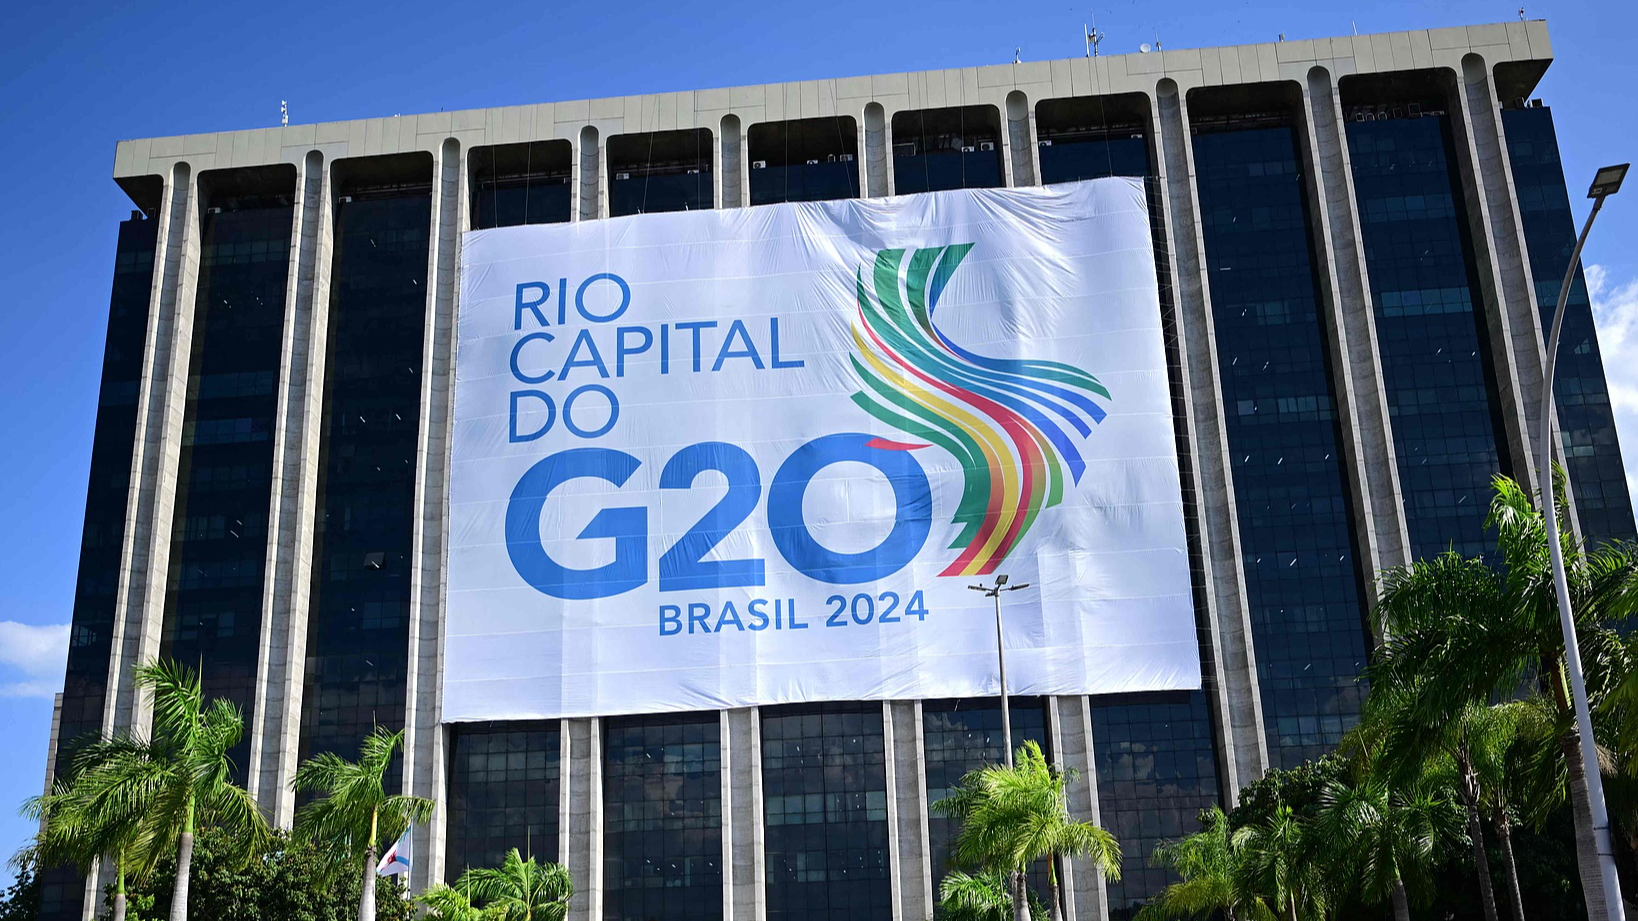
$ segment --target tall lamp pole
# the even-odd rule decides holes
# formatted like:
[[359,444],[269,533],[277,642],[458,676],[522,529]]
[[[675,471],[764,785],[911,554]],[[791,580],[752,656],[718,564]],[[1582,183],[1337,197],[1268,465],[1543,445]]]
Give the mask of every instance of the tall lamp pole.
[[1002,620],[1001,613],[1000,596],[1003,591],[1014,591],[1029,587],[1029,583],[1008,585],[1008,575],[996,575],[994,587],[986,586],[981,583],[967,586],[971,590],[977,591],[994,600],[1000,694],[1001,700],[1004,759],[1005,766],[1009,768],[1014,767],[1014,758],[1011,733],[1010,716],[1006,678]]
[[1587,196],[1595,201],[1571,255],[1559,294],[1548,343],[1540,412],[1539,466],[1546,532],[1582,755],[1581,769],[1588,790],[1592,829],[1596,843],[1608,920],[1623,921],[1625,917],[1582,668],[1559,536],[1556,505],[1556,491],[1552,470],[1552,420],[1554,371],[1566,304],[1582,248],[1605,199],[1618,191],[1631,164],[1599,168]]

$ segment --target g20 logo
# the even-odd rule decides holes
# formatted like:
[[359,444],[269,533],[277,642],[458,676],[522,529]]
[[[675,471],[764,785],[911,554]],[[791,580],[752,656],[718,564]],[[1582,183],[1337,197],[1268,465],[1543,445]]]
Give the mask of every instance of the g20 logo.
[[[918,555],[931,529],[931,493],[926,473],[909,451],[872,446],[873,436],[856,432],[822,436],[799,447],[781,464],[767,490],[766,520],[775,548],[792,568],[818,581],[835,585],[876,581],[901,569]],[[649,516],[646,506],[603,508],[577,536],[578,540],[612,539],[615,553],[611,563],[590,569],[569,568],[548,556],[540,537],[540,521],[545,502],[554,489],[576,478],[595,478],[623,487],[642,463],[629,453],[607,448],[576,448],[555,453],[534,464],[518,481],[509,500],[505,522],[509,558],[519,575],[537,590],[552,597],[581,600],[615,596],[647,584],[650,577],[648,554]],[[738,445],[706,441],[687,446],[674,453],[660,471],[661,490],[687,490],[704,470],[720,471],[729,482],[726,495],[661,555],[657,567],[660,592],[764,585],[764,559],[706,560],[705,556],[755,512],[762,499],[762,476],[752,456]],[[845,462],[865,463],[884,475],[891,486],[894,503],[892,528],[876,547],[856,553],[837,552],[818,543],[804,518],[803,498],[810,481],[826,467]]]

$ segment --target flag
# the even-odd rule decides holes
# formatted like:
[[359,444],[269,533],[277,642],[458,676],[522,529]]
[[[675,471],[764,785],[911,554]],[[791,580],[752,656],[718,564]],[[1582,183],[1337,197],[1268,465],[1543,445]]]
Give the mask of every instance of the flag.
[[411,831],[407,828],[401,837],[383,854],[376,869],[378,876],[390,876],[410,872],[412,857]]

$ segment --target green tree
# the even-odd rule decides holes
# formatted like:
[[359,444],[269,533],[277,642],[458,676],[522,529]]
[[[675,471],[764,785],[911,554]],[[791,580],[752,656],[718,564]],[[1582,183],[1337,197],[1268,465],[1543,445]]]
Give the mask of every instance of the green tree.
[[36,865],[28,848],[13,857],[13,865],[17,872],[12,884],[0,895],[0,921],[38,921],[41,908],[41,884]]
[[[1013,912],[1013,895],[1011,875],[996,867],[970,874],[959,870],[952,871],[945,876],[939,887],[939,906],[946,921],[1007,921]],[[1045,915],[1048,910],[1034,893],[1028,893],[1030,911],[1035,915]]]
[[416,897],[416,901],[426,908],[424,918],[428,921],[484,921],[485,913],[473,905],[468,893],[463,890],[438,883]]
[[140,788],[135,796],[121,796],[98,782],[98,774],[82,779],[71,774],[72,779],[57,781],[49,793],[26,800],[21,814],[41,824],[32,844],[22,853],[32,865],[71,866],[86,874],[103,858],[108,858],[115,868],[112,921],[125,921],[127,914],[127,875],[132,866],[141,866],[142,824],[151,803],[144,795],[150,788]]
[[472,900],[481,904],[485,917],[501,921],[563,921],[574,888],[566,867],[555,863],[539,864],[532,856],[525,858],[514,847],[506,854],[500,868],[470,868],[458,879],[454,888],[471,895]]
[[1391,903],[1397,921],[1410,921],[1410,893],[1418,894],[1420,903],[1430,897],[1434,877],[1447,849],[1461,838],[1462,814],[1445,790],[1426,780],[1403,787],[1366,772],[1354,784],[1333,780],[1322,794],[1322,806],[1312,828],[1331,880],[1328,888],[1340,899],[1356,898],[1367,904]]
[[1307,825],[1287,806],[1280,804],[1269,818],[1233,832],[1232,842],[1241,889],[1273,902],[1276,909],[1289,921],[1297,921],[1304,914],[1323,917],[1327,907],[1325,882],[1316,853],[1316,842]]
[[377,727],[362,742],[358,762],[351,762],[333,753],[321,753],[300,764],[292,781],[295,789],[323,794],[297,812],[294,825],[296,836],[334,854],[340,863],[351,863],[357,870],[362,860],[361,893],[358,908],[358,921],[371,921],[375,916],[375,891],[378,842],[396,840],[413,823],[426,821],[435,809],[433,800],[407,795],[389,795],[386,791],[386,773],[396,751],[403,744],[404,732]]
[[246,857],[267,840],[268,829],[252,798],[232,780],[233,766],[228,754],[241,738],[244,723],[236,706],[224,700],[205,701],[197,674],[175,663],[151,662],[136,669],[135,686],[148,694],[153,714],[153,737],[120,736],[87,744],[76,758],[76,773],[72,781],[77,791],[103,815],[141,814],[139,837],[143,860],[138,872],[144,875],[163,854],[176,854],[170,921],[186,921],[195,831],[205,825],[227,828],[241,855]]
[[1153,862],[1176,873],[1181,879],[1167,887],[1139,912],[1138,921],[1159,921],[1178,917],[1202,919],[1214,917],[1220,911],[1228,921],[1267,921],[1274,916],[1264,899],[1244,890],[1245,875],[1240,868],[1239,855],[1234,846],[1229,817],[1217,805],[1201,813],[1202,829],[1176,841],[1161,843],[1154,851]]
[[1061,919],[1062,901],[1055,863],[1058,857],[1084,856],[1110,879],[1119,879],[1121,855],[1118,843],[1109,832],[1091,823],[1076,821],[1070,817],[1066,793],[1070,774],[1048,763],[1038,743],[1031,741],[1018,750],[1014,767],[990,765],[967,774],[951,796],[939,803],[941,809],[961,823],[950,853],[956,865],[972,868],[997,868],[1012,875],[1015,915],[1025,919],[1031,917],[1022,896],[1022,877],[1032,863],[1044,858],[1048,860],[1049,910],[1054,921]]
[[[1386,573],[1377,609],[1387,639],[1370,671],[1374,695],[1385,681],[1419,691],[1407,705],[1412,720],[1428,728],[1448,722],[1451,713],[1471,704],[1509,698],[1529,682],[1537,683],[1560,715],[1574,714],[1565,668],[1565,654],[1543,520],[1532,495],[1512,479],[1498,476],[1486,525],[1497,534],[1497,566],[1449,554]],[[1595,645],[1610,626],[1638,612],[1638,547],[1619,543],[1588,551],[1568,532],[1561,543],[1578,633]],[[1602,887],[1579,740],[1573,721],[1566,720],[1557,745],[1565,764],[1582,886],[1593,914],[1603,914]],[[1563,497],[1562,471],[1554,470],[1554,489]],[[1589,682],[1589,692],[1602,688],[1596,679]]]

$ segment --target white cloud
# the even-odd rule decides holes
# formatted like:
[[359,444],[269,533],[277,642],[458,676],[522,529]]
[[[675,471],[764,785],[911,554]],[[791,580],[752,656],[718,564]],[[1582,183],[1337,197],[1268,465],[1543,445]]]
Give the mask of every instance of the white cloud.
[[65,667],[70,628],[68,624],[34,625],[11,621],[0,621],[0,697],[37,697],[50,698],[61,689]]
[[1638,498],[1638,277],[1619,282],[1611,279],[1606,268],[1599,265],[1587,265],[1586,278],[1597,328],[1601,352],[1619,437],[1622,445],[1630,493]]

